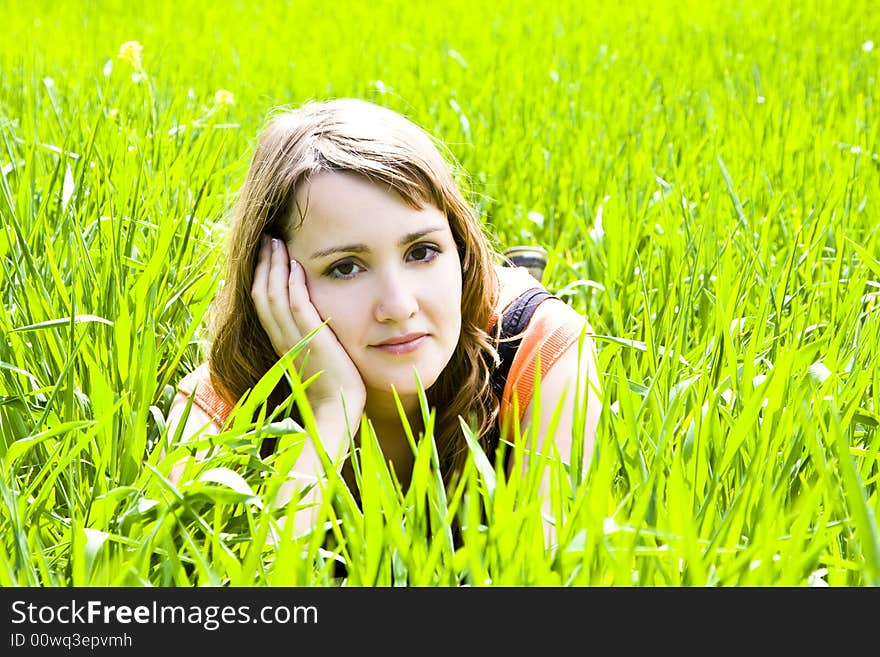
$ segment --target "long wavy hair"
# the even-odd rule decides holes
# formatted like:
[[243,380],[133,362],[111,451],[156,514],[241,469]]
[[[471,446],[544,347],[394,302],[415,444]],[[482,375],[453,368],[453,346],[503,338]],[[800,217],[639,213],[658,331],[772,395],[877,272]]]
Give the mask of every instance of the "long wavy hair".
[[[449,363],[426,393],[430,406],[436,410],[435,437],[444,481],[448,484],[465,463],[467,451],[459,416],[477,430],[484,448],[497,420],[498,402],[491,390],[491,372],[497,362],[497,339],[487,331],[499,293],[493,262],[496,256],[475,214],[452,175],[456,165],[441,142],[397,112],[363,100],[338,99],[321,102],[310,101],[297,108],[274,113],[262,133],[232,214],[224,285],[214,301],[208,328],[211,340],[209,367],[214,389],[232,405],[253,386],[279,358],[258,319],[251,293],[261,234],[283,237],[295,228],[293,217],[297,189],[322,171],[349,172],[396,191],[415,210],[431,204],[446,215],[459,253],[462,268],[461,335]],[[282,404],[290,395],[290,385],[283,379],[269,397],[270,409]]]

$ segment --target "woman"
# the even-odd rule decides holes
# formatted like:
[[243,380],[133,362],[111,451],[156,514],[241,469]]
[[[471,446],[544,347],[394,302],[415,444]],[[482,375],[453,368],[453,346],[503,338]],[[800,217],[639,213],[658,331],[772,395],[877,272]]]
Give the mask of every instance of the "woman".
[[[354,484],[345,454],[365,414],[375,429],[385,455],[401,482],[408,483],[414,459],[392,393],[397,392],[415,436],[422,428],[416,373],[437,416],[434,432],[444,480],[448,483],[464,463],[468,452],[459,417],[477,429],[487,453],[494,452],[493,435],[511,423],[511,408],[519,408],[523,430],[540,410],[539,435],[544,435],[559,400],[564,398],[563,411],[552,437],[562,459],[569,460],[576,390],[590,389],[584,433],[584,453],[588,459],[598,418],[598,382],[593,344],[589,337],[578,369],[578,337],[590,328],[583,317],[555,297],[538,305],[521,339],[500,396],[493,390],[492,376],[498,362],[500,320],[516,297],[541,285],[525,269],[499,266],[479,223],[454,180],[449,166],[432,137],[401,114],[362,100],[340,99],[307,104],[274,117],[261,137],[234,212],[225,282],[217,300],[209,359],[181,382],[169,415],[169,431],[173,433],[190,395],[194,401],[182,435],[190,436],[207,425],[206,431],[219,432],[234,403],[283,355],[313,330],[317,331],[297,361],[304,381],[319,373],[306,390],[322,446],[344,463],[343,476]],[[323,474],[313,435],[300,456],[285,492]],[[532,408],[536,354],[540,353],[541,409]],[[282,380],[270,398],[270,410],[288,398],[291,388]],[[297,529],[309,529],[314,517],[307,510],[296,514]],[[321,492],[314,485],[306,495],[314,501]]]

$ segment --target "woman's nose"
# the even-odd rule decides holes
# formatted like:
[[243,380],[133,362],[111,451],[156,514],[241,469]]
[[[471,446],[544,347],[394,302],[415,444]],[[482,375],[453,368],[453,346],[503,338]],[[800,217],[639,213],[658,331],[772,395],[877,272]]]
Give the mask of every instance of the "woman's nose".
[[378,321],[404,321],[415,315],[419,307],[414,284],[398,272],[390,272],[381,276],[376,301],[376,317]]

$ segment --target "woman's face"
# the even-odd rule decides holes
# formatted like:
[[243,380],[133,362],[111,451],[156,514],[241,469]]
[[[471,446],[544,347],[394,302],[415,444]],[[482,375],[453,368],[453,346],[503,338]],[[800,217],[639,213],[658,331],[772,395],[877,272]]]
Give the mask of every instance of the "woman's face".
[[327,322],[361,374],[367,392],[390,392],[392,384],[401,396],[417,392],[413,370],[417,370],[424,388],[432,386],[451,358],[459,340],[461,325],[461,263],[447,217],[432,204],[415,211],[396,193],[351,173],[323,172],[297,191],[297,200],[305,215],[304,222],[288,236],[288,251],[304,268],[311,301],[322,319]]

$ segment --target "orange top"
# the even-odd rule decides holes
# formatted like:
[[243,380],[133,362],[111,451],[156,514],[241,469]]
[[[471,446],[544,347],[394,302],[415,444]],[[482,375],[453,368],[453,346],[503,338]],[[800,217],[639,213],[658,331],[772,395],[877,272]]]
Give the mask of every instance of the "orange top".
[[[516,396],[521,421],[532,398],[536,368],[536,355],[540,353],[541,372],[546,373],[566,349],[576,342],[585,324],[588,335],[592,331],[585,318],[559,299],[549,298],[537,307],[523,335],[521,344],[512,362],[500,404],[499,417],[502,426]],[[193,404],[207,412],[222,428],[232,409],[232,405],[218,395],[211,383],[208,365],[205,361],[180,381],[178,391],[186,396],[194,395]],[[496,269],[501,285],[499,302],[487,328],[491,329],[497,322],[499,309],[503,313],[514,299],[527,290],[542,287],[523,267],[505,267],[498,265]]]

